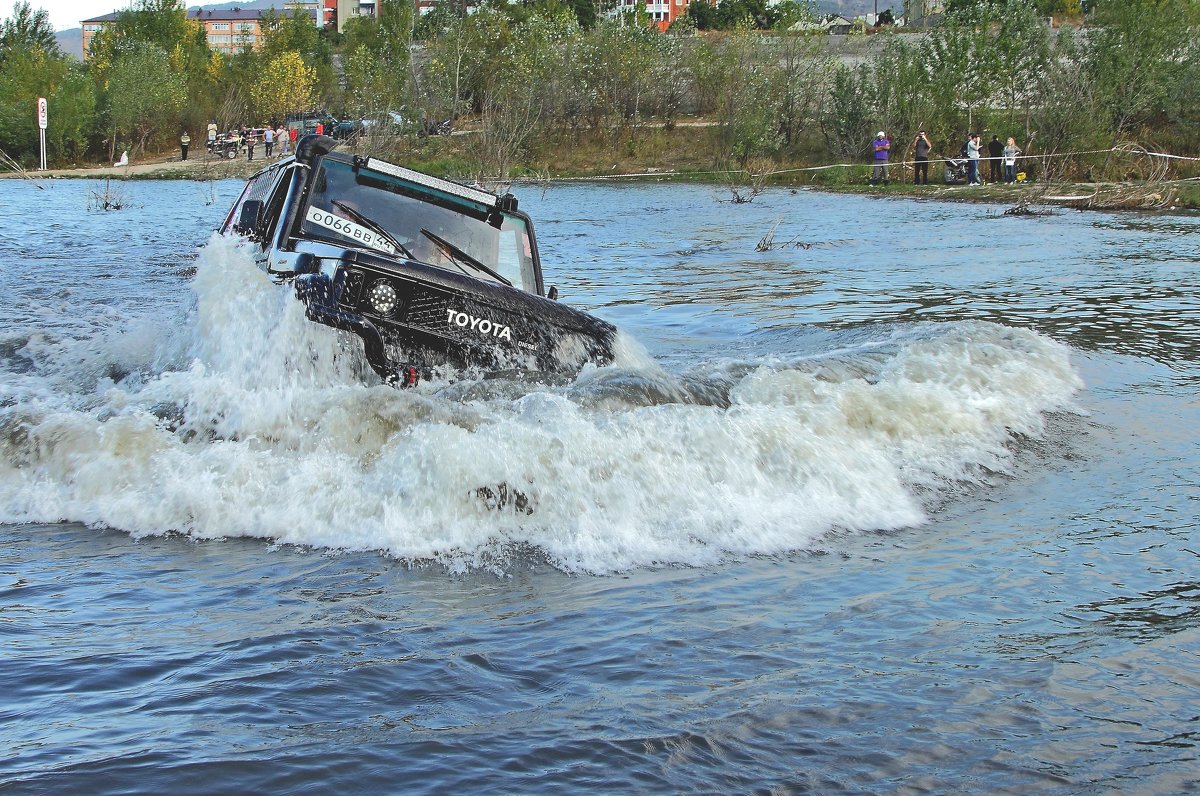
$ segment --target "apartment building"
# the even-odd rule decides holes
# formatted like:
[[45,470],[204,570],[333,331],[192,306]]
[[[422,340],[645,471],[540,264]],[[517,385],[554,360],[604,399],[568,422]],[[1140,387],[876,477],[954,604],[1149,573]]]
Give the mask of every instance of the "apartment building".
[[[196,8],[187,11],[187,18],[202,25],[210,49],[225,54],[231,54],[247,49],[256,49],[262,46],[263,38],[262,16],[273,13],[277,16],[289,16],[295,13],[309,13],[319,26],[331,24],[336,20],[340,28],[344,21],[338,13],[339,0],[308,0],[299,4],[301,8],[295,9],[295,2],[287,9],[243,9],[239,8],[212,10]],[[117,20],[118,11],[82,21],[82,53],[85,61],[89,54],[91,44],[96,34]]]
[[623,11],[635,10],[638,5],[644,4],[647,15],[660,31],[665,31],[673,21],[683,16],[691,0],[621,0],[616,9]]

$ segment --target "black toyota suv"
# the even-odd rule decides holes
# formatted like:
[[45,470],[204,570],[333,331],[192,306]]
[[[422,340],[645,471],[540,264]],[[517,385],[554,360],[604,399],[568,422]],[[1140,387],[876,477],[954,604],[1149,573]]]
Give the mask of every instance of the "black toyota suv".
[[439,366],[482,371],[574,372],[587,362],[605,364],[611,360],[616,328],[601,319],[559,303],[553,287],[546,296],[533,226],[510,193],[502,196],[375,159],[333,151],[336,141],[326,136],[309,135],[299,140],[295,154],[252,176],[227,216],[221,232],[250,238],[259,266],[280,281],[292,283],[311,320],[353,332],[363,341],[367,361],[385,382],[407,386],[415,383],[421,374]]

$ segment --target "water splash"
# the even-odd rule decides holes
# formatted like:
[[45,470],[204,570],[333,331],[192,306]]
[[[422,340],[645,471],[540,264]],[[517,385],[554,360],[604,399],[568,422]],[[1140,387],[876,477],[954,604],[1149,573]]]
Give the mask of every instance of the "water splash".
[[377,549],[407,561],[436,561],[455,571],[505,567],[511,556],[528,550],[566,571],[612,572],[647,566],[709,564],[730,556],[775,554],[807,548],[830,532],[890,529],[921,524],[930,501],[1011,466],[1014,439],[1043,435],[1045,414],[1069,409],[1081,384],[1065,347],[1031,332],[985,323],[926,324],[882,329],[820,356],[712,360],[682,372],[667,372],[626,336],[614,366],[588,369],[565,383],[534,383],[511,379],[434,380],[408,392],[381,386],[367,367],[356,338],[306,321],[299,303],[259,271],[239,246],[215,237],[201,254],[192,286],[196,300],[163,324],[171,333],[152,336],[150,318],[119,321],[91,335],[20,348],[33,364],[5,393],[0,411],[0,521],[73,521],[120,528],[137,535],[179,532],[198,538],[249,536],[320,548]]

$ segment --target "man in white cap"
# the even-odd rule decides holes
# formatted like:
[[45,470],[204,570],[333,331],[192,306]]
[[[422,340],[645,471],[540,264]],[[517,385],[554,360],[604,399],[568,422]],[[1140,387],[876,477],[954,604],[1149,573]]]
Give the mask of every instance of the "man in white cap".
[[888,185],[888,160],[891,143],[884,131],[880,131],[873,143],[874,156],[872,174],[870,185],[878,185],[881,179],[884,185]]

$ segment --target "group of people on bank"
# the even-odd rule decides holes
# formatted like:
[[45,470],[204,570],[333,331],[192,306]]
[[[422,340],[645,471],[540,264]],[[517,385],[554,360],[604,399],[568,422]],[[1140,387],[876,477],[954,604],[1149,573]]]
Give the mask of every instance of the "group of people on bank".
[[[296,128],[288,128],[282,124],[274,125],[268,124],[261,127],[242,127],[220,132],[214,119],[207,124],[206,137],[206,145],[209,155],[232,157],[244,149],[248,160],[253,161],[257,144],[262,143],[264,156],[268,158],[277,156],[282,157],[293,151],[299,132]],[[190,137],[187,131],[183,131],[180,138],[181,160],[187,160],[190,143]]]
[[[983,185],[979,165],[981,160],[987,160],[989,167],[989,181],[1011,183],[1017,180],[1017,159],[1023,153],[1011,136],[1006,143],[1000,142],[998,135],[993,135],[991,141],[986,145],[987,157],[982,156],[984,149],[979,133],[970,134],[960,151],[959,156],[966,161],[966,178],[969,185]],[[892,142],[885,131],[880,131],[872,143],[873,155],[871,185],[888,184],[889,159]],[[914,185],[928,184],[928,168],[932,153],[932,145],[925,131],[920,129],[910,147],[913,154]],[[948,169],[953,160],[945,159]]]

